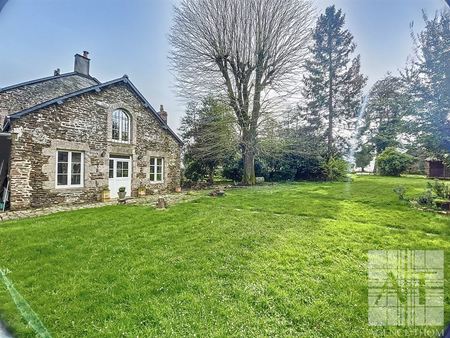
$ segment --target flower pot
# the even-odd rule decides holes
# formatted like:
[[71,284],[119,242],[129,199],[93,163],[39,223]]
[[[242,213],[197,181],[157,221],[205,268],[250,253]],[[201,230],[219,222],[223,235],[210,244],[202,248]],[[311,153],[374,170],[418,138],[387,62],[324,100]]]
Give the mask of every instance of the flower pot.
[[102,190],[101,195],[101,200],[102,202],[106,202],[110,200],[110,190]]
[[144,197],[146,194],[146,188],[144,187],[140,187],[138,190],[138,197]]
[[182,191],[181,187],[176,187],[175,190],[176,193],[181,193]]
[[118,194],[119,199],[121,200],[125,199],[126,193],[126,191],[119,191]]

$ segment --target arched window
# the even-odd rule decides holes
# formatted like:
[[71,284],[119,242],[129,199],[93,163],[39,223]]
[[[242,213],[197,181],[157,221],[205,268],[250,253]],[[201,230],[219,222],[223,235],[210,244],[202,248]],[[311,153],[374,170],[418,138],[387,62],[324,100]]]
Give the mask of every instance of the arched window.
[[128,114],[122,110],[115,110],[112,115],[112,140],[119,142],[130,143],[130,118]]

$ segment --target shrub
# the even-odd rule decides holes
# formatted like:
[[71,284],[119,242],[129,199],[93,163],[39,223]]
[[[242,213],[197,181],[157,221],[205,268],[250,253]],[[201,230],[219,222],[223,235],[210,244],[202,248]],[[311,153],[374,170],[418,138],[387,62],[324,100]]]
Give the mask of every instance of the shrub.
[[325,178],[328,180],[339,180],[345,178],[347,175],[349,170],[349,166],[348,162],[347,162],[341,158],[336,158],[332,157],[327,161],[322,164],[322,168],[323,168],[325,174]]
[[[269,154],[261,156],[255,161],[255,173],[257,177],[264,177],[265,181],[271,182],[297,180],[338,180],[346,177],[348,170],[348,163],[342,159],[337,157],[326,161],[321,156],[309,154],[292,152],[286,152],[282,154]],[[243,172],[243,159],[226,161],[223,167],[223,176],[234,181],[241,181]]]
[[388,147],[379,155],[376,162],[377,166],[377,169],[381,175],[388,176],[399,176],[403,173],[407,171],[409,167],[414,161],[414,157],[407,154],[402,153],[398,151],[393,147]]
[[430,182],[429,181],[427,185],[429,190],[430,190],[438,197],[442,199],[450,199],[450,186],[445,184],[445,183],[438,180],[436,180],[432,183]]
[[236,182],[240,182],[242,180],[243,172],[243,163],[242,159],[236,160],[238,159],[230,159],[225,162],[223,166],[223,170],[222,174],[224,178],[230,179]]
[[421,195],[416,199],[417,203],[423,206],[426,206],[431,207],[434,205],[434,201],[432,192],[431,190],[427,190],[426,192]]
[[405,200],[406,188],[403,186],[398,186],[394,188],[393,190],[398,196],[400,201],[401,200]]

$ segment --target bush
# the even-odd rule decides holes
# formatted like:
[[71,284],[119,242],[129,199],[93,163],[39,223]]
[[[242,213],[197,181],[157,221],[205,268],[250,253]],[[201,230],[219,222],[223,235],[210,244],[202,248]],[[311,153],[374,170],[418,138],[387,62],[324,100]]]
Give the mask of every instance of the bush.
[[222,173],[223,177],[234,181],[239,183],[242,179],[243,173],[243,163],[242,159],[236,160],[238,159],[228,159],[224,164]]
[[325,179],[330,180],[340,180],[346,177],[348,173],[349,169],[349,165],[346,161],[341,158],[336,158],[332,157],[327,161],[322,164],[322,167],[324,171],[325,175]]
[[393,190],[398,196],[400,201],[401,200],[405,200],[406,188],[403,186],[398,186],[394,188]]
[[431,190],[427,190],[426,192],[419,196],[416,200],[419,205],[430,207],[433,207],[434,203],[433,195]]
[[414,161],[414,157],[407,154],[402,153],[398,151],[392,147],[388,147],[378,156],[376,161],[377,169],[381,175],[388,176],[399,176],[407,171],[409,167]]
[[[257,177],[261,176],[268,182],[299,180],[338,180],[346,177],[348,170],[348,163],[340,158],[333,158],[326,162],[321,156],[308,154],[291,152],[286,152],[282,154],[269,154],[262,156],[255,160],[255,173]],[[224,164],[223,171],[223,176],[234,181],[241,181],[243,173],[243,163],[242,159],[231,160]]]
[[436,180],[432,183],[430,182],[429,181],[427,185],[429,190],[430,190],[438,197],[442,199],[450,199],[450,186],[445,184],[445,183],[438,180]]

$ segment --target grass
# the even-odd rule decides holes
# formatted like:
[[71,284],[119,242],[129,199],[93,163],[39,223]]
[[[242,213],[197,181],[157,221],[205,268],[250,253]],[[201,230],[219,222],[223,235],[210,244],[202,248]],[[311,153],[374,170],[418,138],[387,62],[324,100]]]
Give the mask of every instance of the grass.
[[[145,206],[114,206],[61,213],[38,218],[0,223],[0,267],[11,271],[8,276],[54,337],[241,336],[366,337],[384,335],[413,336],[412,332],[377,329],[367,325],[367,250],[382,249],[445,249],[445,320],[450,321],[449,263],[450,259],[450,217],[415,210],[399,202],[392,189],[401,184],[408,188],[408,195],[418,195],[424,188],[427,180],[420,178],[355,177],[352,183],[296,183],[229,191],[225,198],[201,197],[193,201],[176,205],[165,211],[158,211]],[[19,337],[35,335],[24,322],[4,286],[0,284],[0,316]]]

